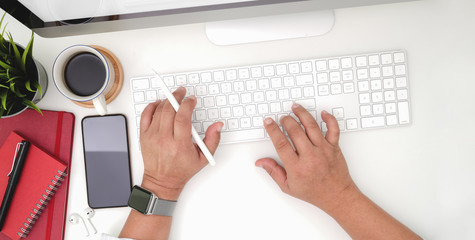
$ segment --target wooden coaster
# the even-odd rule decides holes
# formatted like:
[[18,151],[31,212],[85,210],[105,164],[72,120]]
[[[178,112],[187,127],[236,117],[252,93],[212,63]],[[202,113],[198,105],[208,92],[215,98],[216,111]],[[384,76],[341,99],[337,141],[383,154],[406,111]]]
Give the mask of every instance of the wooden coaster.
[[[105,48],[100,46],[93,45],[89,46],[92,47],[99,51],[101,54],[105,55],[108,60],[110,60],[112,65],[114,69],[115,78],[112,86],[109,92],[107,92],[105,96],[106,102],[108,104],[114,100],[117,97],[121,90],[123,85],[124,79],[123,69],[118,59],[112,52]],[[90,108],[94,108],[94,106],[92,100],[90,101],[83,102],[71,101],[74,103],[82,107]]]

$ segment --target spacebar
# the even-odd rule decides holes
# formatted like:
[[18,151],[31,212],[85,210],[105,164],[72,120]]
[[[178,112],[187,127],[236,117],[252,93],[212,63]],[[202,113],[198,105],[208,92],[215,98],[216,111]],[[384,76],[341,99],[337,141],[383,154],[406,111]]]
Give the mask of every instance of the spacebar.
[[265,134],[264,129],[252,129],[250,130],[243,130],[228,132],[222,132],[221,135],[221,143],[226,143],[237,142],[248,141],[264,139],[265,138]]

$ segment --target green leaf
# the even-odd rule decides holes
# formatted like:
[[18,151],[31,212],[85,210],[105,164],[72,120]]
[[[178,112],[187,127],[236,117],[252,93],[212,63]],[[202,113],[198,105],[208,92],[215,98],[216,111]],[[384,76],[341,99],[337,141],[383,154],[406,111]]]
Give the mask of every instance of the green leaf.
[[38,81],[34,81],[33,84],[33,85],[36,89],[36,90],[40,92],[40,97],[43,98],[43,93],[42,88]]
[[32,30],[32,33],[31,38],[23,54],[22,58],[22,62],[25,67],[25,71],[26,73],[26,68],[27,62],[28,60],[32,59],[33,45],[34,38],[34,34]]
[[22,63],[22,58],[19,51],[17,46],[12,37],[11,33],[10,33],[8,34],[7,34],[9,38],[11,47],[13,48],[13,50],[15,58],[16,65],[21,67],[22,72],[26,72],[26,65]]
[[7,70],[15,71],[15,69],[11,66],[4,62],[0,60],[0,67],[1,67]]
[[42,115],[43,115],[42,111],[31,101],[27,99],[23,99],[22,102],[24,105],[29,107],[35,110],[41,114]]
[[0,84],[0,88],[1,87],[8,89],[9,89],[7,86]]
[[2,109],[6,110],[7,109],[6,105],[7,95],[8,91],[1,91],[0,94],[1,103]]
[[30,80],[28,80],[27,82],[26,80],[25,86],[28,91],[32,92],[36,92],[37,91],[32,89],[30,84]]

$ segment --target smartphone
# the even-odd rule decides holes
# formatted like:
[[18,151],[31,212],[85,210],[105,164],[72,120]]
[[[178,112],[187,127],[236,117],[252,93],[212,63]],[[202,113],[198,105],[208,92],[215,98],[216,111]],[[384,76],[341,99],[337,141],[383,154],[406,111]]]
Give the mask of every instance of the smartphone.
[[106,208],[127,206],[128,201],[132,188],[127,129],[126,119],[124,115],[109,115],[105,116],[89,116],[82,119],[82,127],[85,167],[88,203],[91,208]]

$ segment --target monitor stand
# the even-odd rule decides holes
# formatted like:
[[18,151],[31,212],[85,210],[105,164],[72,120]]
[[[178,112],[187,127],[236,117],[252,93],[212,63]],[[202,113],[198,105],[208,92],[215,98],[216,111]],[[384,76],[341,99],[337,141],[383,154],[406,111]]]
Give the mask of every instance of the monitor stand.
[[305,12],[293,14],[269,16],[252,18],[240,19],[223,21],[206,23],[206,33],[209,40],[216,45],[229,45],[258,42],[276,40],[296,38],[316,36],[323,35],[329,32],[333,27],[335,18],[333,10],[324,10],[326,11],[309,12]]

